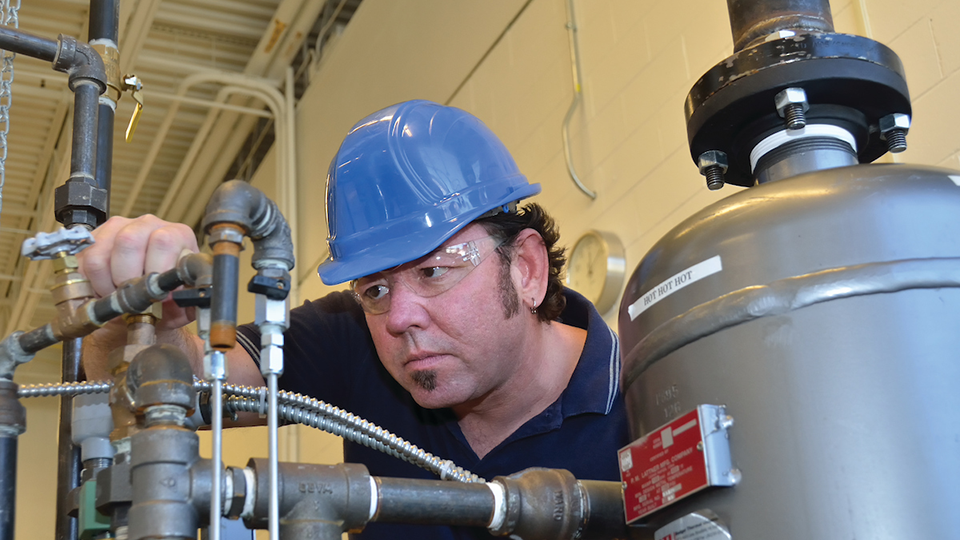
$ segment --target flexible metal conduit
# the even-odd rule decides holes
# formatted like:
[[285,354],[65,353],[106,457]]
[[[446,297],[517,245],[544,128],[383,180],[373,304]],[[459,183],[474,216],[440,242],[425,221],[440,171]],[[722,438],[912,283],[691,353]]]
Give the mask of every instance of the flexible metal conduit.
[[[464,482],[484,482],[485,480],[447,460],[442,460],[382,428],[343,410],[319,400],[298,394],[280,391],[278,397],[282,403],[279,413],[285,420],[317,428],[410,462],[436,474],[442,479]],[[17,397],[24,398],[101,393],[109,392],[113,385],[111,381],[94,381],[83,383],[24,385],[19,388]],[[237,397],[228,401],[227,406],[237,411],[264,413],[266,406],[266,388],[224,384],[223,393]],[[204,381],[194,381],[194,388],[198,391],[211,391],[212,383]]]
[[[430,471],[444,480],[454,480],[465,483],[484,482],[482,478],[457,466],[448,460],[442,460],[378,426],[323,402],[318,402],[317,408],[306,406],[300,407],[286,404],[278,406],[278,414],[285,420],[317,428],[398,458]],[[235,397],[227,400],[227,406],[235,411],[264,413],[267,409],[266,404],[259,398]],[[310,398],[305,398],[309,401],[317,401]]]

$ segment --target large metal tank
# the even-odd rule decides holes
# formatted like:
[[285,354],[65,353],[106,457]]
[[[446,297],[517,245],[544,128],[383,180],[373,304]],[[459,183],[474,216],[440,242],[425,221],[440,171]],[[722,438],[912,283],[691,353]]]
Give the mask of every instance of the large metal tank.
[[733,467],[739,470],[739,481],[734,487],[712,487],[678,500],[640,520],[652,531],[702,509],[735,539],[760,540],[960,538],[960,322],[960,173],[936,168],[895,165],[858,165],[808,173],[747,189],[710,206],[678,225],[650,250],[629,280],[620,310],[619,329],[624,355],[624,387],[633,437],[639,438],[702,404],[724,405],[735,423],[726,432]]

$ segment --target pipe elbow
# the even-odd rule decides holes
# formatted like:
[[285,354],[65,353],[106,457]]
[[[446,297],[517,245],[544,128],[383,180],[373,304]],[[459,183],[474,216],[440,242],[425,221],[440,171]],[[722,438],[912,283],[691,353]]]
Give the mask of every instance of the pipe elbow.
[[202,222],[203,231],[209,232],[212,227],[223,224],[232,224],[242,227],[247,235],[254,229],[254,220],[257,214],[262,213],[264,204],[265,196],[260,190],[241,180],[230,180],[220,185],[211,196],[207,204]]
[[295,262],[289,226],[274,202],[264,195],[260,190],[241,180],[231,180],[220,185],[211,197],[207,205],[202,223],[203,229],[208,232],[216,225],[228,223],[242,227],[247,235],[253,240],[254,247],[253,264],[258,269],[269,266],[276,266],[278,261],[288,271],[293,268]]
[[58,38],[59,42],[57,53],[52,63],[54,69],[69,74],[69,88],[75,92],[76,87],[84,83],[93,83],[98,87],[101,94],[106,90],[107,80],[104,62],[98,52],[91,46],[72,37],[61,34]]

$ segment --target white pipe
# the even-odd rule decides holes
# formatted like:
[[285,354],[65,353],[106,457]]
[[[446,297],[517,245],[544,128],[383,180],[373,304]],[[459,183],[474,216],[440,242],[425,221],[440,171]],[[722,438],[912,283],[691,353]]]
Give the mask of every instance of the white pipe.
[[[173,181],[169,183],[165,196],[156,212],[157,216],[164,216],[181,188],[183,180],[199,152],[204,146],[208,136],[218,116],[211,110],[206,116],[198,131],[194,135],[191,145],[186,154],[180,161],[180,165]],[[232,93],[226,88],[220,88],[214,101],[223,103]]]
[[[294,71],[292,67],[288,66],[286,74],[286,82],[285,89],[286,105],[285,109],[286,117],[286,151],[284,156],[287,161],[286,177],[278,180],[278,184],[282,181],[287,187],[287,198],[289,202],[284,211],[291,233],[291,241],[295,250],[298,245],[298,183],[296,146],[295,105],[295,86]],[[294,273],[291,277],[291,288],[289,292],[289,305],[295,306],[299,305],[299,280]],[[282,149],[278,146],[277,151]]]
[[[209,152],[198,157],[198,163],[185,183],[192,194],[196,194],[193,201],[186,208],[173,206],[169,215],[165,219],[187,223],[198,223],[205,211],[206,202],[222,181],[226,170],[232,165],[235,157],[248,138],[248,134],[253,130],[257,118],[245,116],[235,120],[234,127],[223,144],[222,149],[214,155]],[[202,177],[207,181],[197,184],[198,169],[206,172]],[[209,157],[203,165],[199,165],[200,158]],[[233,116],[226,112],[222,117]],[[224,124],[223,117],[217,124]]]
[[290,65],[300,50],[303,40],[317,20],[327,0],[307,0],[302,6],[298,15],[286,33],[282,42],[277,48],[277,55],[266,71],[266,79],[279,79],[285,76],[284,72]]
[[120,59],[121,74],[128,73],[137,60],[146,40],[160,4],[160,0],[142,0],[137,3],[136,8],[128,20],[122,19],[123,28],[119,35],[124,46]]
[[597,194],[586,187],[581,181],[575,170],[570,149],[569,124],[575,110],[582,100],[581,72],[576,20],[574,9],[574,0],[567,0],[569,20],[567,24],[570,34],[571,61],[573,70],[574,98],[566,114],[562,127],[563,148],[569,175],[579,189],[591,199],[596,199]]
[[[123,209],[120,215],[129,215],[164,142],[179,109],[179,101],[174,101],[169,109],[154,138],[153,143],[134,182]],[[187,91],[195,85],[211,82],[219,82],[225,84],[235,84],[239,87],[243,85],[242,81],[247,80],[245,76],[237,74],[216,72],[201,72],[188,75],[178,86],[175,96],[185,96]],[[270,88],[267,84],[263,82],[263,86]],[[241,81],[237,83],[232,81]]]
[[[217,73],[209,73],[205,74],[197,74],[197,78],[203,78],[204,82],[216,82],[232,85],[224,90],[232,93],[245,94],[259,99],[265,102],[272,112],[277,124],[277,132],[282,134],[285,123],[283,109],[284,99],[278,90],[263,80],[250,78],[241,75]],[[189,159],[185,159],[170,187],[157,213],[162,216],[167,212],[199,150],[202,145],[202,139],[198,137],[194,142],[188,155]],[[283,175],[285,166],[284,160],[278,160],[278,174]],[[278,146],[283,149],[281,136],[277,136]],[[195,146],[198,150],[194,151]]]
[[206,107],[213,109],[230,111],[242,114],[267,118],[272,117],[271,113],[263,110],[250,107],[245,107],[237,105],[233,105],[214,100],[210,100],[185,96],[180,96],[170,93],[153,90],[150,93],[151,100],[168,101],[176,101],[183,103]]

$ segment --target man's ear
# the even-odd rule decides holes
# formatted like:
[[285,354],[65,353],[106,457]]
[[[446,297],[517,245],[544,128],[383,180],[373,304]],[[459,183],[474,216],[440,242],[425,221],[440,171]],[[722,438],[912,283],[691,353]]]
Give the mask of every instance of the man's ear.
[[522,304],[529,308],[541,305],[546,293],[549,274],[549,260],[545,242],[538,232],[532,229],[525,229],[518,234],[515,242],[511,273]]

